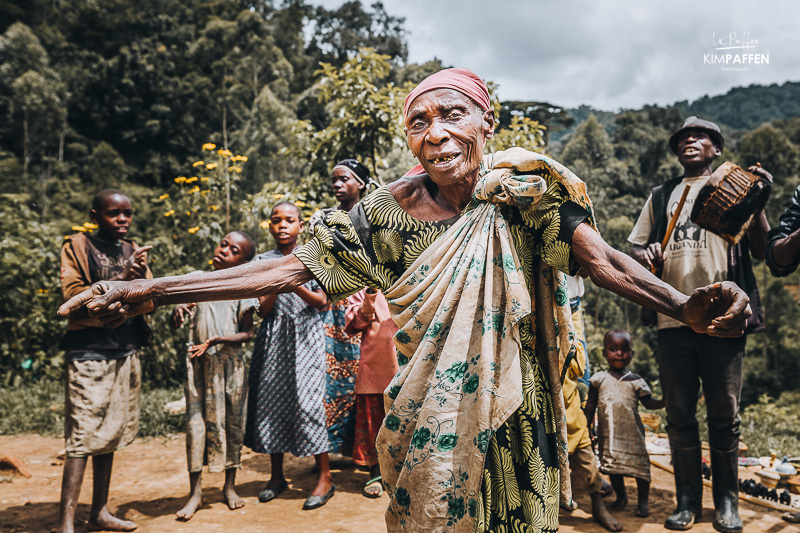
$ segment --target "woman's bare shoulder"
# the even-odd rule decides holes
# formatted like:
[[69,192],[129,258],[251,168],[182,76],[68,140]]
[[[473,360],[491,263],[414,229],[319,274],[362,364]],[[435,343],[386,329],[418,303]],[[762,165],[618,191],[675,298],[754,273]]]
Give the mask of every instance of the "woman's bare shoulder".
[[426,174],[416,176],[404,177],[388,185],[388,189],[400,207],[409,215],[414,218],[425,221],[439,221],[449,219],[454,215],[439,205],[433,195],[437,188]]
[[431,197],[425,182],[428,179],[426,175],[403,177],[389,184],[387,188],[399,205],[405,209],[421,201],[430,201]]

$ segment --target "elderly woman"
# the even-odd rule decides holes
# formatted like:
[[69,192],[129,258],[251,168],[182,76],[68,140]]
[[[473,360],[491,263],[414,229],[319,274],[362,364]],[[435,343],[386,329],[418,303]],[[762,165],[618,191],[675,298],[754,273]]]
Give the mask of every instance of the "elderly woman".
[[389,531],[556,531],[560,498],[570,501],[559,372],[575,352],[564,275],[585,267],[595,284],[682,321],[696,330],[722,336],[741,335],[749,312],[747,298],[734,284],[724,283],[698,289],[690,298],[667,286],[626,255],[609,248],[594,228],[591,207],[582,183],[563,166],[543,156],[517,149],[483,157],[484,146],[496,126],[486,85],[467,69],[448,69],[425,79],[405,100],[404,117],[408,144],[420,165],[399,180],[366,196],[349,214],[336,210],[314,227],[315,238],[290,256],[211,273],[120,283],[102,282],[61,307],[62,316],[86,304],[91,314],[112,325],[160,305],[194,301],[242,298],[287,291],[315,277],[332,299],[340,299],[366,286],[384,291],[400,330],[395,337],[401,369],[387,391],[387,414],[377,442],[381,470],[391,499],[386,518]]

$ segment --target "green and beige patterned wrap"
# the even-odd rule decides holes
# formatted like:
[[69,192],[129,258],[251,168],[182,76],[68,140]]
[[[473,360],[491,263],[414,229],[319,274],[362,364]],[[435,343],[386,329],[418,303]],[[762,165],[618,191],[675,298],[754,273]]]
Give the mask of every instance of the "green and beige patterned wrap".
[[[530,318],[532,302],[508,226],[496,204],[514,204],[523,216],[534,216],[534,207],[547,190],[547,182],[536,174],[526,174],[546,164],[559,173],[568,189],[584,187],[566,168],[540,154],[513,149],[484,158],[484,169],[491,169],[479,178],[472,201],[461,218],[429,247],[385,294],[398,327],[395,342],[401,360],[408,359],[387,390],[385,422],[378,435],[377,445],[382,474],[393,498],[387,516],[388,530],[474,532],[477,526],[467,503],[480,493],[481,476],[487,445],[479,436],[494,433],[523,402],[519,322]],[[548,266],[542,271],[534,295],[552,310],[550,316],[540,316],[539,331],[546,334],[546,356],[557,418],[563,420],[564,408],[560,390],[560,369],[575,349],[569,302],[556,300],[554,287],[566,285],[564,274]],[[559,424],[562,498],[571,499],[566,452],[565,424]],[[467,506],[466,513],[453,512],[452,506]]]

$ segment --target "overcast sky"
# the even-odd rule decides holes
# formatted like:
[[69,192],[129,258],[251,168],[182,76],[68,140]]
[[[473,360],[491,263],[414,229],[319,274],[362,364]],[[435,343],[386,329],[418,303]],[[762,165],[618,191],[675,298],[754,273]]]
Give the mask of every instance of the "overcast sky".
[[[665,104],[725,93],[732,87],[800,80],[800,3],[796,0],[637,0],[560,0],[383,0],[388,13],[406,18],[410,62],[424,62],[437,56],[446,65],[470,68],[483,78],[500,84],[499,95],[502,100],[539,100],[570,107],[586,104],[601,109],[637,108],[648,103]],[[769,64],[704,64],[704,54],[751,53],[768,54]],[[330,8],[340,5],[342,0],[309,0]],[[750,49],[714,50],[749,43]],[[722,66],[750,68],[725,72]]]

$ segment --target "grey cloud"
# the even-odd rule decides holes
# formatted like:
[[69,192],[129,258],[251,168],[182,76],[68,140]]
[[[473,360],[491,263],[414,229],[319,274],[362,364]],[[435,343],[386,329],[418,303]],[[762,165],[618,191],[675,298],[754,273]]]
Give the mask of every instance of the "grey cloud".
[[[468,67],[486,79],[500,84],[500,98],[542,100],[565,106],[585,104],[604,109],[641,106],[648,103],[667,104],[682,100],[693,100],[705,94],[721,94],[733,87],[759,83],[766,84],[800,80],[800,30],[795,24],[800,18],[800,4],[792,0],[706,2],[694,0],[652,1],[608,0],[596,1],[502,0],[478,1],[384,0],[388,13],[406,17],[411,61],[422,62],[438,56],[445,64]],[[752,65],[750,72],[724,72],[719,65],[703,65],[703,55],[713,52],[712,33],[725,34],[732,31],[759,40],[758,52],[770,55],[769,65]],[[341,2],[331,0],[321,0],[329,8]]]

